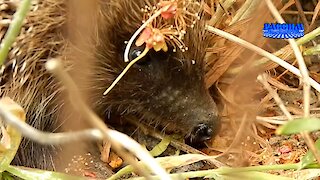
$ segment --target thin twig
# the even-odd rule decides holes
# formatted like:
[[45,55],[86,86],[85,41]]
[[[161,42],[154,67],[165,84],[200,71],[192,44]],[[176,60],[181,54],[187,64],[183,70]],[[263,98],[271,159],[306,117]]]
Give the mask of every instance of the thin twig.
[[90,122],[92,126],[100,130],[106,139],[111,142],[112,146],[117,152],[120,155],[138,170],[145,176],[149,177],[145,170],[142,170],[133,159],[133,158],[123,151],[125,149],[131,152],[142,161],[146,164],[148,168],[163,179],[171,179],[166,172],[144,148],[128,136],[124,134],[114,130],[109,129],[105,123],[100,119],[98,115],[94,113],[90,107],[84,102],[77,87],[75,83],[69,75],[64,70],[60,61],[56,59],[50,59],[46,64],[46,68],[56,76],[64,85],[69,94],[70,99],[73,106]]
[[246,0],[245,2],[237,12],[235,16],[233,17],[231,22],[229,23],[229,27],[230,26],[239,21],[244,19],[248,18],[257,7],[261,1],[259,0]]
[[260,83],[261,82],[271,95],[281,110],[289,120],[293,120],[293,118],[289,111],[287,109],[283,102],[277,93],[270,85],[267,80],[267,74],[264,73],[264,74],[258,76],[257,79]]
[[320,9],[320,2],[319,0],[314,10],[312,20],[310,24],[309,29],[307,29],[307,33],[308,32],[313,29],[313,27],[317,24],[315,23],[316,21],[319,16],[318,13],[319,15]]
[[296,0],[289,0],[280,10],[279,12],[282,13],[285,11],[287,11],[287,9],[295,3],[294,1]]
[[[255,117],[259,120],[271,120],[278,121],[282,121],[284,122],[288,120],[289,119],[285,116],[275,116],[269,117],[257,116]],[[291,116],[295,119],[299,118],[303,118],[303,116],[301,115],[293,115]],[[314,117],[316,118],[318,117],[319,119],[320,115],[320,114],[313,114],[311,115],[310,116],[310,117]]]
[[[296,43],[294,39],[288,39],[289,42],[292,48],[297,60],[301,74],[303,85],[303,95],[304,97],[303,102],[304,116],[305,118],[309,118],[310,114],[310,84],[309,79],[310,79],[308,71],[302,55],[297,44]],[[301,132],[301,134],[305,140],[307,145],[311,150],[315,156],[318,162],[320,163],[320,156],[318,151],[315,146],[313,141],[308,132]],[[265,0],[265,3],[266,1],[268,7],[275,18],[279,23],[285,23],[285,22],[271,0]],[[300,0],[296,0],[296,4],[299,12],[299,7],[302,12],[303,13],[301,5],[299,1]],[[307,25],[308,28],[308,22],[306,25]],[[304,13],[303,16],[305,18]]]
[[307,20],[303,10],[301,4],[299,0],[295,0],[295,4],[296,6],[302,21],[306,28],[304,29],[309,29],[309,24]]
[[[296,41],[297,45],[302,45],[312,40],[318,36],[320,35],[320,27],[317,28],[311,32],[310,32],[302,37]],[[264,64],[270,61],[269,60],[269,59],[264,57],[260,59],[254,62],[253,62],[252,66],[259,66]],[[289,46],[290,45],[287,45],[276,52],[272,54],[274,55],[277,56],[283,55],[281,54],[287,53],[286,50]],[[241,66],[240,66],[227,71],[228,73],[233,74],[237,73],[241,71],[243,67]]]
[[[235,175],[242,172],[247,173],[257,171],[261,171],[282,170],[288,170],[292,169],[296,170],[300,168],[301,167],[300,163],[296,163],[294,164],[284,164],[270,165],[252,166],[248,167],[230,168],[224,168],[205,170],[195,171],[179,173],[170,174],[170,176],[174,179],[182,179],[195,178],[204,177],[202,178],[208,177],[212,177],[210,178],[216,177],[213,175],[215,175],[222,179],[228,179],[220,176],[225,175],[230,175],[234,174]],[[143,178],[139,177],[135,178],[130,178],[130,180],[143,180]],[[158,177],[154,176],[153,175],[152,179],[159,179]]]
[[149,50],[150,49],[146,48],[145,49],[138,57],[131,61],[121,73],[113,82],[103,94],[103,95],[107,95],[114,87],[121,79],[133,65],[147,54]]
[[79,131],[74,132],[56,133],[49,133],[38,130],[35,128],[27,124],[22,122],[16,117],[9,112],[5,110],[5,108],[0,106],[0,114],[1,120],[2,120],[11,125],[18,130],[25,137],[39,143],[44,144],[56,145],[61,144],[67,143],[75,141],[92,140],[101,140],[103,136],[101,132],[99,130],[95,129],[90,129]]
[[317,45],[313,47],[306,49],[303,54],[306,55],[319,55],[320,53],[320,44],[318,45]]
[[222,1],[218,2],[219,6],[218,5],[217,10],[209,21],[208,24],[212,25],[216,25],[216,23],[218,23],[221,19],[223,16],[225,12],[226,11],[237,1],[235,0],[227,0],[223,2],[223,4],[219,3]]
[[320,35],[320,27],[316,28],[316,29],[312,31],[307,34],[306,34],[301,38],[297,40],[297,44],[300,45],[302,45],[314,39],[318,36]]
[[[300,73],[299,69],[298,69],[285,61],[270,53],[246,41],[229,33],[225,32],[221,30],[208,25],[207,24],[206,28],[208,31],[216,34],[227,39],[240,45],[257,53],[258,54],[267,58],[278,64],[286,69],[287,69],[294,74],[300,77],[301,77],[301,73]],[[320,91],[320,84],[311,78],[309,78],[310,85],[315,88],[319,93]]]
[[[300,13],[297,11],[287,10],[282,13],[280,14],[285,14],[296,15]],[[312,15],[315,13],[312,11],[307,11],[303,13],[306,15]]]
[[[262,117],[256,117],[256,121],[260,122],[264,122],[272,124],[281,125],[283,125],[287,123],[287,121],[286,121],[278,120],[274,120]],[[289,118],[285,117],[286,119],[286,120]]]
[[[302,55],[297,44],[296,43],[294,39],[288,39],[289,43],[292,48],[298,62],[302,78],[303,82],[304,104],[304,113],[305,117],[309,117],[310,113],[310,90],[309,75],[308,70],[305,63]],[[276,8],[271,1],[272,0],[265,0],[269,8],[273,15],[279,23],[285,23],[285,22]]]
[[229,146],[223,153],[218,155],[218,157],[224,156],[225,155],[231,152],[229,151],[236,146],[238,142],[239,143],[240,142],[242,137],[243,137],[242,135],[248,130],[245,128],[247,124],[247,113],[244,113],[244,114],[241,121],[238,131],[236,133],[232,142]]
[[166,8],[166,6],[163,8],[162,8],[159,10],[154,14],[145,22],[140,26],[138,30],[134,33],[128,42],[125,49],[124,54],[124,60],[125,62],[129,62],[129,60],[128,55],[131,47],[133,43],[133,42],[143,29],[149,24],[157,17],[161,14],[164,8]]

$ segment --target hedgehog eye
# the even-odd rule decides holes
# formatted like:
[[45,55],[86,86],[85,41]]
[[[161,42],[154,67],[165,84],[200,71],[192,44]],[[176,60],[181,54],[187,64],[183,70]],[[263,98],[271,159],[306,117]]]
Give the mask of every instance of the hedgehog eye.
[[130,57],[130,59],[133,60],[135,59],[142,54],[142,51],[139,49],[135,49],[131,52]]
[[[129,55],[130,62],[131,61],[135,59],[142,54],[143,50],[139,48],[136,48],[132,49]],[[137,60],[136,64],[141,65],[146,65],[148,64],[150,60],[149,61],[148,55],[147,55],[143,57],[138,61]]]

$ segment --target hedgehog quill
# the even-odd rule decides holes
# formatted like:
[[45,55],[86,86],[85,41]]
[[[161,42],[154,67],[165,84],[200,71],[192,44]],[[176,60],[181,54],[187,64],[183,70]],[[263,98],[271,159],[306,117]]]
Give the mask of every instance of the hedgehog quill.
[[[122,116],[134,115],[151,124],[157,124],[159,129],[166,127],[165,132],[176,132],[184,135],[187,144],[197,147],[217,133],[220,124],[216,105],[205,86],[204,80],[205,50],[207,46],[209,35],[205,30],[205,21],[202,17],[200,2],[191,0],[157,1],[131,0],[110,0],[106,2],[101,2],[99,7],[98,36],[95,46],[95,58],[88,75],[91,80],[88,87],[90,96],[90,105],[99,116],[105,119],[108,124],[113,122],[107,118],[110,113]],[[24,56],[13,61],[8,62],[1,78],[1,97],[8,96],[23,106],[27,112],[27,122],[40,130],[52,132],[58,129],[61,124],[58,120],[59,112],[63,106],[64,102],[58,98],[61,93],[61,86],[45,70],[45,59],[55,54],[50,51],[42,54],[35,52],[33,56]],[[48,169],[53,169],[55,164],[53,160],[57,153],[57,148],[38,144],[24,139],[13,163],[29,167]],[[59,23],[53,23],[51,29],[34,28],[33,32],[37,38],[50,41],[53,37],[63,42],[61,21],[65,19],[58,16],[64,2],[60,0],[44,0],[41,5],[55,2],[56,7],[59,1],[61,8],[50,8],[50,15],[60,19]],[[121,79],[115,81],[127,66],[138,57],[142,59],[131,64]],[[53,48],[61,51],[65,48],[62,44],[55,44]],[[22,66],[24,66],[23,73],[16,73]],[[44,22],[48,20],[46,16],[39,18]],[[113,87],[106,94],[105,91],[108,86]],[[44,14],[49,14],[48,9],[43,8]],[[28,44],[21,46],[29,50]],[[117,83],[112,86],[113,81]]]

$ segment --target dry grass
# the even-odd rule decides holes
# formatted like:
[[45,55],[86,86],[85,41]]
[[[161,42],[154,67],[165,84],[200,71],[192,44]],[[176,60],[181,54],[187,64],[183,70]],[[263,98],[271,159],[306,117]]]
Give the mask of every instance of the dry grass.
[[[309,107],[301,108],[308,105],[308,97],[302,97],[302,81],[288,70],[283,68],[276,64],[269,61],[260,59],[253,51],[249,52],[241,47],[217,37],[213,41],[213,47],[209,49],[208,70],[207,76],[208,82],[208,87],[212,86],[213,82],[218,89],[223,100],[223,108],[222,115],[225,116],[226,128],[224,132],[233,127],[238,141],[240,132],[242,132],[242,140],[236,145],[238,156],[234,156],[235,153],[228,153],[233,155],[234,162],[239,162],[239,157],[245,157],[243,163],[252,165],[271,164],[276,164],[293,161],[297,162],[305,152],[305,146],[290,143],[290,152],[281,154],[278,149],[284,146],[287,147],[285,137],[279,138],[277,143],[271,146],[266,144],[275,139],[274,130],[279,124],[283,124],[286,121],[277,119],[282,113],[270,94],[259,84],[254,83],[257,73],[265,72],[269,74],[267,81],[272,84],[272,88],[281,92],[280,97],[285,99],[285,105],[292,115],[302,115],[305,108],[307,112]],[[274,40],[263,38],[261,30],[265,22],[271,23],[276,21],[271,16],[264,2],[254,8],[253,17],[245,22],[242,21],[236,22],[231,26],[226,22],[232,21],[241,8],[242,3],[234,3],[233,7],[239,9],[232,9],[228,11],[229,15],[225,15],[220,24],[214,24],[218,28],[235,35],[268,51],[297,67],[295,56],[292,56],[293,52],[284,40]],[[278,3],[277,7],[284,16],[286,21],[292,23],[299,23],[303,20],[304,23],[313,24],[312,30],[306,26],[306,32],[310,32],[317,27],[312,20],[316,18],[318,4],[315,2],[310,2],[298,5],[298,1],[290,1],[286,3]],[[320,69],[315,67],[319,65],[318,55],[313,56],[305,56],[305,61],[311,77],[318,81],[319,79],[318,74]],[[318,105],[317,91],[311,88],[311,115],[318,116],[318,112],[314,110]],[[318,38],[314,38],[309,43],[298,46],[302,51],[319,43]],[[213,150],[222,141],[232,142],[232,138],[222,135],[225,139],[225,141],[216,139],[212,146]],[[308,15],[308,13],[302,17],[301,8],[297,10],[295,6],[310,10],[313,9],[314,13]],[[223,149],[218,146],[219,151],[225,152],[230,151],[230,147]],[[299,154],[292,159],[287,158],[288,155]],[[297,142],[304,144],[304,141],[299,137]],[[242,117],[247,117],[246,123],[243,123]],[[281,157],[273,156],[279,152]],[[269,121],[273,116],[276,121]],[[287,15],[288,11],[295,15]],[[248,113],[253,115],[248,118]],[[310,72],[312,68],[314,73]],[[232,27],[239,25],[237,28]],[[303,102],[307,103],[303,106]],[[248,129],[252,129],[249,133]],[[317,138],[313,136],[310,138]],[[259,117],[258,121],[255,120]]]

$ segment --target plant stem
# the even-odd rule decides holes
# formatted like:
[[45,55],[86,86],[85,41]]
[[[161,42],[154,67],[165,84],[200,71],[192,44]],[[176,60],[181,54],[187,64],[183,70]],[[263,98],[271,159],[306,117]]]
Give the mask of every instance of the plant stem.
[[[287,62],[272,54],[244,40],[229,33],[225,32],[221,30],[208,25],[207,24],[206,28],[208,31],[216,34],[227,39],[240,45],[255,52],[260,55],[266,57],[276,63],[288,70],[294,74],[300,77],[301,77],[301,73],[300,73],[299,69],[298,69]],[[314,87],[319,93],[320,91],[320,84],[313,79],[312,78],[308,78],[312,87]]]
[[229,10],[228,9],[237,1],[235,0],[227,0],[222,3],[219,2],[219,6],[217,8],[216,12],[214,12],[214,14],[210,20],[209,20],[208,24],[212,25],[213,26],[220,21],[225,12]]
[[[302,37],[296,41],[297,45],[302,45],[314,39],[318,36],[320,35],[320,27],[318,27],[318,28],[307,34],[306,34]],[[252,66],[254,67],[256,66],[260,66],[270,61],[268,59],[264,57],[260,59],[254,62],[253,62]],[[243,66],[241,66],[228,70],[227,74],[228,73],[231,74],[235,74],[240,72],[242,70]],[[285,49],[290,45],[286,46],[277,51],[278,52],[273,53],[273,55],[278,56],[279,56],[284,53]]]
[[297,44],[300,45],[304,44],[314,39],[318,36],[320,35],[320,27],[317,28],[311,32],[307,34],[306,34],[301,38],[297,40]]
[[2,120],[9,124],[16,129],[25,137],[30,139],[41,144],[48,144],[52,145],[68,143],[74,141],[95,140],[101,140],[103,137],[103,135],[99,130],[95,129],[90,129],[78,131],[68,132],[53,133],[45,132],[39,130],[20,120],[11,113],[5,109],[1,104],[0,106],[0,116]]
[[23,0],[19,6],[15,14],[14,15],[13,20],[0,46],[0,65],[3,65],[6,59],[11,47],[19,33],[23,23],[23,21],[25,18],[31,6],[31,0]]
[[104,95],[108,94],[120,80],[126,73],[132,65],[133,65],[139,60],[147,54],[149,50],[148,48],[144,48],[146,49],[135,59],[131,61],[121,73],[113,82],[103,94]]
[[[297,44],[294,39],[288,39],[288,41],[296,57],[299,67],[300,72],[301,74],[303,86],[303,103],[304,117],[307,118],[310,116],[310,82],[309,72],[306,65],[301,52]],[[307,132],[301,132],[301,134],[310,150],[311,150],[318,162],[319,164],[320,162],[320,156],[318,151],[309,133]],[[265,0],[266,3],[268,7],[272,14],[279,23],[285,23],[284,19],[281,16],[277,9],[274,5],[271,0]],[[299,0],[295,0],[300,15],[302,11],[300,2]],[[303,22],[308,28],[308,23]],[[303,16],[305,18],[304,13]],[[302,20],[304,20],[303,17]]]
[[291,169],[296,170],[300,168],[300,163],[297,163],[293,164],[281,164],[271,165],[253,166],[248,167],[232,168],[223,168],[217,169],[217,173],[218,173],[221,175],[227,174],[231,174],[237,172],[255,171],[262,171],[279,170],[289,170]]
[[[128,42],[128,43],[125,49],[124,56],[124,60],[125,62],[129,62],[129,60],[128,55],[133,42],[143,29],[157,17],[162,14],[161,13],[163,8],[162,8],[159,10],[154,14],[145,22],[140,26],[138,30],[134,33]],[[166,7],[167,6],[163,7],[166,8]]]
[[317,46],[306,49],[303,53],[305,55],[319,55],[320,53],[320,45],[317,45]]
[[[207,177],[211,177],[214,175],[218,175],[216,176],[223,175],[231,174],[235,173],[253,171],[260,171],[279,170],[288,170],[292,169],[296,170],[300,168],[300,163],[297,163],[293,164],[287,164],[271,165],[255,166],[247,167],[233,168],[229,168],[223,167],[218,169],[208,170],[195,171],[180,173],[170,174],[171,179],[177,179],[182,178],[186,179],[187,178]],[[144,179],[143,177],[140,177],[136,178],[131,178],[131,180],[140,180]],[[160,179],[156,176],[153,176],[152,179]]]

